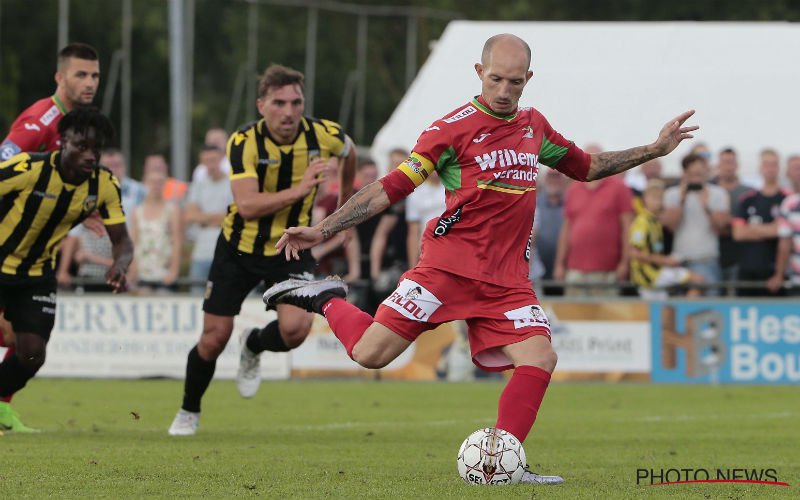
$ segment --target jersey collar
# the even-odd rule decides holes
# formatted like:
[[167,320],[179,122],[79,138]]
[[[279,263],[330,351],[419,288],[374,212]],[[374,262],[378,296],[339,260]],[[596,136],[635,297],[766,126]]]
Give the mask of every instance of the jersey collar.
[[270,132],[266,124],[266,119],[262,118],[257,125],[261,128],[262,135],[263,135],[277,146],[291,146],[297,141],[301,134],[305,133],[309,130],[310,126],[305,116],[303,116],[299,125],[297,133],[293,140],[290,144],[284,144],[282,145],[277,142]]
[[55,93],[52,97],[53,102],[54,102],[59,109],[63,116],[64,115],[68,113],[64,104],[63,104],[56,94]]
[[516,117],[518,113],[516,111],[512,114],[506,115],[501,115],[491,110],[488,105],[485,104],[485,102],[481,96],[475,96],[472,101],[472,103],[476,108],[485,113],[493,117],[507,121],[511,121]]

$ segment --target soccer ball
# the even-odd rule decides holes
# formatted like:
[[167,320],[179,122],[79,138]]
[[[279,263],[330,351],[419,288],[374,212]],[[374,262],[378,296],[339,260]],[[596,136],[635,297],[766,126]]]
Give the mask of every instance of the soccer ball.
[[469,484],[515,484],[520,482],[527,462],[524,450],[519,440],[510,433],[504,430],[495,428],[484,428],[476,431],[467,437],[459,449],[457,460],[457,465],[460,476]]

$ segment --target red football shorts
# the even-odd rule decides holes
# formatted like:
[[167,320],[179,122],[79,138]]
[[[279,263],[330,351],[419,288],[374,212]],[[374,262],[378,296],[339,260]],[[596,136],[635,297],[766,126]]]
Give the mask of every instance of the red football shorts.
[[474,280],[437,269],[416,267],[405,273],[401,278],[397,288],[379,307],[374,319],[407,340],[414,341],[421,333],[453,320],[466,320],[473,363],[486,371],[502,371],[513,367],[511,361],[502,351],[501,347],[519,342],[535,335],[544,335],[550,338],[550,324],[532,288],[509,288]]

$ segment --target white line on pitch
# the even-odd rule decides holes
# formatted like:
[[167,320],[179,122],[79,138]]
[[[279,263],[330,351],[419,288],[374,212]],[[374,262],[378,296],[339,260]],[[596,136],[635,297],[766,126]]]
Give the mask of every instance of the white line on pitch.
[[693,414],[671,415],[657,415],[640,417],[617,419],[620,421],[628,421],[632,420],[648,422],[677,421],[691,421],[708,420],[731,419],[775,419],[788,418],[800,416],[800,413],[794,412],[774,412],[776,413],[750,414]]

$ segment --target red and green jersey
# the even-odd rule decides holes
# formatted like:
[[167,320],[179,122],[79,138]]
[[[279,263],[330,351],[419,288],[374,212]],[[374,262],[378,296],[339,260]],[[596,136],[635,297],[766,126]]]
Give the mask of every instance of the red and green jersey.
[[21,113],[12,124],[7,136],[0,145],[0,161],[5,161],[22,152],[40,152],[57,150],[60,146],[60,136],[58,132],[58,124],[61,118],[68,112],[57,96],[53,95],[39,100]]
[[446,209],[440,218],[431,220],[425,227],[418,267],[432,267],[477,280],[509,287],[531,287],[528,277],[533,222],[536,203],[536,187],[540,164],[556,169],[577,180],[585,180],[590,162],[588,155],[553,129],[541,113],[532,108],[521,108],[511,115],[497,115],[477,97],[434,123],[422,133],[409,158],[394,171],[381,180],[392,203],[404,197],[436,170],[446,190]]

